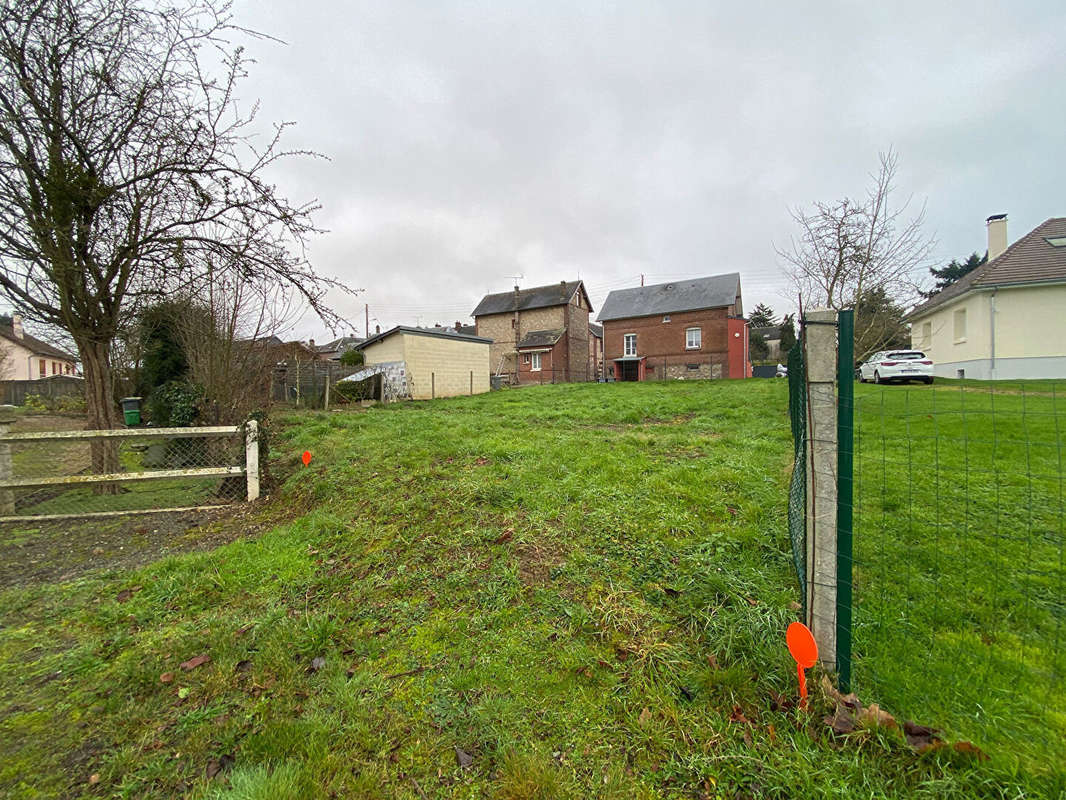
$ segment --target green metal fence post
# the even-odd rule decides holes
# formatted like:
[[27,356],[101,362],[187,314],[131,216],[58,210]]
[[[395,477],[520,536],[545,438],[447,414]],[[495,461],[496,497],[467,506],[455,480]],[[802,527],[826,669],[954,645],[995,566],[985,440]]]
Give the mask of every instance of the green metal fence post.
[[843,692],[850,692],[852,643],[853,496],[854,438],[854,310],[842,310],[838,317],[838,402],[837,425],[838,450],[837,459],[837,619],[836,654],[839,688]]

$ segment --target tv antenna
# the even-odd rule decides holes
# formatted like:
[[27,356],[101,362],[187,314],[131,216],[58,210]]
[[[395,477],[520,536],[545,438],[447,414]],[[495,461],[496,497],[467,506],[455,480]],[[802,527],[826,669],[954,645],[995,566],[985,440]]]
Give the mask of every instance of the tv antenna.
[[509,276],[513,281],[515,286],[517,287],[520,280],[524,279],[524,275],[513,275]]

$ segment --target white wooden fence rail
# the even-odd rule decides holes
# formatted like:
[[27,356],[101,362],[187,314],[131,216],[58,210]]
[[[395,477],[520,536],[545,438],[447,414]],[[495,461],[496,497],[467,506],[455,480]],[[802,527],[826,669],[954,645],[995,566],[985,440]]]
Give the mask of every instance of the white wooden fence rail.
[[[167,508],[112,512],[95,512],[83,514],[58,514],[21,517],[14,516],[15,509],[13,489],[19,488],[153,480],[158,479],[197,477],[223,477],[243,474],[247,475],[247,499],[251,501],[259,498],[260,490],[258,447],[258,423],[253,419],[241,426],[217,426],[170,428],[148,428],[12,433],[8,432],[12,421],[0,419],[0,520],[11,521],[71,518],[165,511],[184,511],[190,508]],[[45,442],[51,440],[100,440],[104,439],[203,438],[233,437],[243,432],[245,441],[245,464],[241,466],[227,466],[184,469],[168,469],[52,477],[41,476],[25,478],[14,477],[10,444],[22,442]]]

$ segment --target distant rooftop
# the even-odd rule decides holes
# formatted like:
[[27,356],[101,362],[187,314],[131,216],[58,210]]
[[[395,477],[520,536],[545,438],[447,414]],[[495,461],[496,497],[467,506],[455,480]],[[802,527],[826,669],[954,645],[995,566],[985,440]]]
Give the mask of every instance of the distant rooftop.
[[733,272],[726,274],[612,291],[607,297],[597,319],[601,322],[613,320],[723,307],[734,304],[740,292],[740,273]]

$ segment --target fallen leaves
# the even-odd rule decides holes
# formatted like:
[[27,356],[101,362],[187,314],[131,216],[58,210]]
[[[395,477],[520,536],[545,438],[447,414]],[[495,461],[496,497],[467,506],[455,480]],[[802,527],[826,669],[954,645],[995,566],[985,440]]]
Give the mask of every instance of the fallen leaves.
[[160,682],[164,684],[170,684],[174,679],[174,673],[169,671],[161,674],[159,678]]
[[472,766],[474,759],[472,755],[461,748],[457,746],[454,747],[457,762],[459,767],[463,769],[466,769]]
[[180,664],[180,668],[185,671],[190,671],[204,664],[208,663],[212,660],[208,654],[202,654],[192,658]]
[[142,590],[142,586],[138,585],[119,591],[115,598],[118,603],[124,603],[131,599],[133,595]]
[[[835,713],[823,717],[823,722],[831,728],[837,735],[846,736],[860,730],[884,729],[898,730],[901,726],[892,715],[875,704],[864,707],[854,693],[843,695],[833,687],[827,676],[822,675],[821,688],[824,695],[835,703]],[[906,742],[917,754],[924,754],[950,747],[941,737],[938,729],[905,720],[902,724],[902,732]],[[950,746],[955,752],[973,757],[979,760],[988,760],[988,756],[970,741],[959,741]]]
[[495,544],[500,545],[505,543],[509,541],[513,538],[514,533],[513,529],[507,529],[495,540]]
[[234,755],[224,754],[218,758],[209,760],[205,770],[205,775],[210,780],[220,773],[226,771],[232,766],[235,761]]
[[641,712],[638,718],[638,725],[642,728],[646,727],[650,721],[652,717],[652,713],[648,707],[644,707]]

